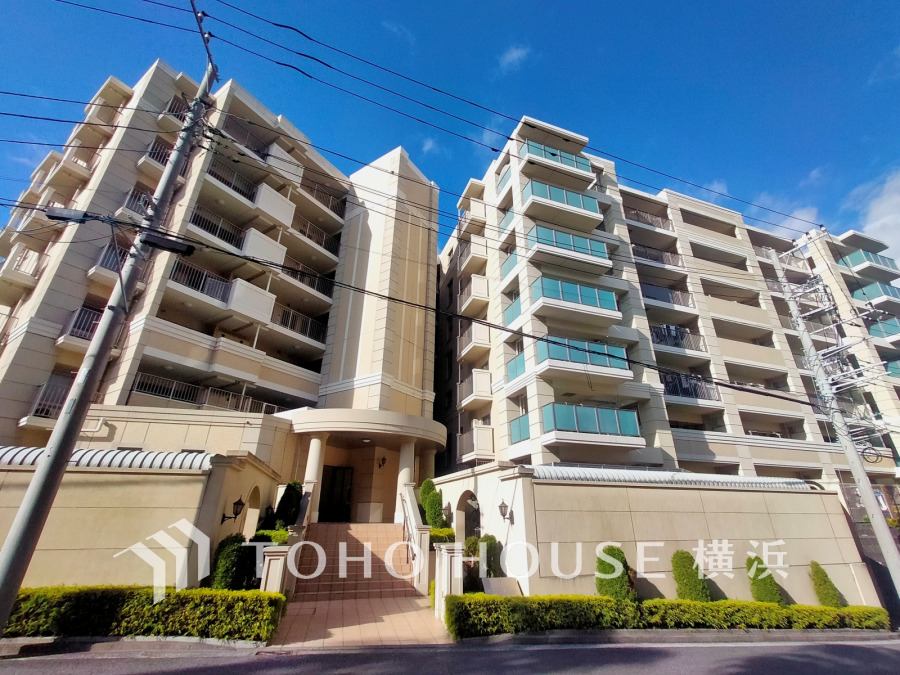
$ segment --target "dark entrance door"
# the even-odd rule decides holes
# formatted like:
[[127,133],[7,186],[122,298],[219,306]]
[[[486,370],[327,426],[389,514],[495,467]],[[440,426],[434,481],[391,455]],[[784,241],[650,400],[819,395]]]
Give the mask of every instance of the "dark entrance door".
[[319,522],[350,522],[351,505],[352,467],[338,467],[325,465],[323,469],[322,489],[319,506]]

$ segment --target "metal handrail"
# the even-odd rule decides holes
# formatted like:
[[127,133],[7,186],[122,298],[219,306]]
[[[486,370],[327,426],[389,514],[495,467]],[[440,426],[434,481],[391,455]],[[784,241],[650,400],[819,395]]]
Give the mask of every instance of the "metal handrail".
[[320,322],[297,311],[275,302],[273,309],[272,322],[287,329],[310,338],[321,343],[325,343],[327,332],[327,326]]
[[112,244],[108,244],[104,247],[97,264],[105,269],[116,272],[120,270],[125,261],[128,256],[129,250],[128,248]]
[[268,154],[268,148],[270,144],[265,142],[262,138],[255,134],[245,122],[229,114],[225,120],[222,129],[237,142],[249,149],[262,158],[266,158]]
[[123,207],[141,216],[146,216],[149,207],[153,205],[153,194],[148,190],[135,186],[130,190],[126,196]]
[[[150,159],[163,166],[166,166],[174,146],[159,139],[156,139],[148,146],[147,155]],[[182,178],[186,175],[189,164],[185,162],[178,173]]]
[[87,340],[91,340],[102,317],[103,312],[92,308],[83,306],[74,311],[65,333],[74,337]]
[[323,277],[315,270],[303,264],[289,256],[285,256],[284,265],[281,269],[287,275],[305,285],[330,298],[333,296],[334,284],[333,280]]
[[339,256],[340,238],[329,234],[301,215],[295,214],[291,224],[291,228],[303,236],[335,256]]
[[257,189],[257,185],[234,169],[230,167],[221,160],[217,159],[211,162],[208,169],[208,174],[227,187],[250,201],[254,201]]
[[625,207],[625,217],[631,220],[663,229],[674,231],[674,225],[671,219],[629,207]]
[[39,276],[47,257],[46,255],[28,248],[21,248],[12,263],[12,270],[16,271],[35,278]]
[[179,258],[175,262],[170,272],[169,279],[174,282],[195,290],[203,294],[226,303],[230,287],[230,283],[228,279],[214,274],[200,267],[190,264]]
[[139,393],[170,400],[174,400],[204,408],[208,407],[242,412],[272,414],[286,410],[285,408],[251,398],[245,395],[216,388],[206,388],[141,372],[138,372],[131,389],[131,393]]
[[784,288],[781,283],[774,279],[764,277],[767,288],[771,291],[780,293],[784,293]]
[[324,186],[311,180],[307,176],[303,175],[300,182],[300,186],[308,194],[327,208],[343,219],[345,211],[345,202],[327,191]]
[[190,223],[238,249],[242,248],[245,236],[245,230],[203,206],[196,204],[189,220]]
[[693,378],[688,375],[682,375],[678,373],[660,373],[664,389],[664,393],[667,395],[706,400],[720,400],[718,389],[715,384],[706,382]]
[[647,284],[641,283],[641,291],[643,296],[650,299],[688,307],[694,307],[694,301],[691,292],[675,290],[651,284]]
[[650,325],[650,333],[652,342],[656,344],[699,351],[707,351],[707,347],[703,336],[678,326],[664,325]]
[[632,244],[632,252],[635,257],[663,264],[684,267],[683,255],[677,253],[636,244]]
[[71,388],[72,382],[65,384],[57,384],[47,381],[40,389],[28,416],[32,416],[49,419],[54,419],[58,418]]
[[183,123],[185,120],[190,109],[189,105],[181,98],[177,96],[173,96],[167,103],[165,108],[163,109],[162,114],[171,115]]

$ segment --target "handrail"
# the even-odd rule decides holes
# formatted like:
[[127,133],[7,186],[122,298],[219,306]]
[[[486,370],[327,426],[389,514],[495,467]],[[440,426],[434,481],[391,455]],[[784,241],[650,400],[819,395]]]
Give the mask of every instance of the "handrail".
[[418,508],[414,489],[411,484],[406,484],[400,487],[399,493],[401,500],[404,520],[403,525],[404,539],[407,543],[408,562],[413,562],[414,586],[419,593],[425,596],[428,592],[429,578],[429,560],[431,552],[430,537],[430,527],[423,523]]
[[636,244],[632,244],[632,252],[635,257],[656,262],[680,267],[684,267],[683,256],[677,253]]
[[294,259],[289,256],[285,256],[284,265],[281,269],[287,275],[305,285],[330,298],[333,296],[334,286],[334,281],[322,276],[315,270]]
[[630,207],[625,207],[624,210],[626,218],[637,222],[667,230],[674,231],[674,225],[671,219],[653,214]]
[[251,180],[229,166],[219,159],[215,159],[210,164],[208,170],[208,175],[214,178],[221,183],[243,197],[250,201],[254,201],[257,189],[257,185]]
[[301,215],[295,213],[291,225],[292,229],[335,256],[339,256],[340,238],[330,235],[307,219]]
[[238,249],[242,248],[246,230],[201,205],[196,204],[188,222]]
[[678,326],[664,325],[650,325],[651,340],[653,344],[700,351],[707,351],[707,347],[703,336]]
[[249,126],[241,120],[232,115],[228,115],[222,127],[223,131],[229,135],[234,140],[249,149],[261,158],[266,158],[268,154],[268,149],[269,145],[256,134],[251,131]]
[[228,279],[214,274],[202,268],[186,262],[178,257],[174,263],[169,275],[170,280],[226,303],[229,293],[230,283]]
[[327,191],[324,186],[310,179],[303,175],[300,181],[300,185],[303,190],[312,197],[341,218],[343,218],[345,213],[345,202]]
[[272,322],[294,332],[308,337],[320,343],[325,343],[327,332],[327,326],[324,324],[295,310],[275,302],[273,307]]

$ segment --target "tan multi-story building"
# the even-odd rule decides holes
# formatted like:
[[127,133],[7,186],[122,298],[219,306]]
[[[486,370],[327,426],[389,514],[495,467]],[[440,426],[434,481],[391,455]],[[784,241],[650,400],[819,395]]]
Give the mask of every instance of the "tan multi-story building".
[[[236,530],[251,536],[261,509],[275,505],[280,486],[298,479],[312,496],[309,520],[393,523],[402,518],[398,493],[403,486],[433,474],[433,458],[445,442],[446,430],[433,420],[434,305],[437,190],[399,147],[347,177],[326,160],[288,120],[269,111],[233,80],[213,93],[207,131],[192,153],[162,224],[166,230],[199,242],[190,257],[159,250],[144,266],[143,277],[77,446],[81,448],[151,452],[195,452],[244,458],[256,477],[204,495],[212,540]],[[42,207],[64,206],[140,224],[198,84],[159,61],[132,87],[112,77],[101,87],[67,141],[65,153],[51,152],[36,170],[0,240],[0,305],[6,306],[0,366],[0,445],[37,447],[45,445],[131,245],[134,230],[105,222],[51,223]],[[248,512],[222,527],[216,518],[241,495]],[[0,519],[7,528],[17,499],[9,479]],[[3,470],[29,472],[30,463],[14,453],[5,455]],[[167,524],[134,522],[127,536]],[[191,498],[187,506],[191,523],[202,510]],[[116,458],[97,467],[126,466]],[[211,466],[198,460],[183,466]]]
[[[650,195],[618,183],[614,163],[585,153],[587,137],[525,117],[482,180],[471,180],[457,206],[462,212],[457,229],[442,251],[439,307],[466,318],[439,320],[438,409],[451,432],[449,466],[469,467],[488,462],[611,464],[750,476],[804,478],[835,485],[848,469],[826,419],[816,407],[816,390],[785,298],[821,273],[844,319],[865,300],[900,309],[900,292],[884,283],[900,276],[893,261],[874,255],[885,246],[856,233],[826,239],[782,259],[788,290],[779,284],[771,255],[792,250],[792,240],[746,224],[739,213],[669,190]],[[886,375],[842,395],[848,411],[853,408],[872,446],[868,467],[878,482],[895,485],[896,455],[889,431],[877,418],[898,416],[898,396]],[[809,330],[820,350],[843,343],[866,328],[834,325],[823,295],[808,294],[801,299]],[[874,327],[881,337],[852,348],[861,365],[899,358],[892,340],[900,331],[895,317]]]

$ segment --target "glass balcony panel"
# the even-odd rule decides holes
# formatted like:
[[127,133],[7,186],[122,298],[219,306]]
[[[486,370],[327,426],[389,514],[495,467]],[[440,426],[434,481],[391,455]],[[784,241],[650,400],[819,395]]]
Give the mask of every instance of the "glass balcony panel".
[[891,337],[900,333],[900,319],[892,318],[869,326],[869,334],[874,337],[885,338]]
[[590,240],[590,250],[592,255],[599,257],[608,258],[608,254],[606,244],[602,242],[594,240]]
[[568,234],[560,232],[556,232],[556,246],[562,248],[573,250],[572,236]]
[[575,157],[573,154],[562,151],[559,151],[558,157],[558,161],[563,164],[575,168],[576,166]]
[[565,189],[555,186],[550,185],[549,188],[549,199],[561,203],[567,203],[567,192]]
[[558,339],[555,339],[549,346],[549,357],[552,359],[567,361],[569,352],[567,345],[563,342],[558,341]]
[[587,196],[582,196],[582,208],[591,212],[599,214],[600,212],[599,203],[597,199],[593,197]]
[[525,370],[525,363],[524,352],[517,355],[507,363],[507,382],[511,381],[524,374]]
[[556,246],[555,231],[549,228],[541,226],[537,226],[535,229],[537,230],[537,243],[553,246]]
[[578,236],[571,236],[572,247],[572,251],[583,254],[591,255],[590,242],[587,238]]
[[513,251],[501,265],[502,276],[505,277],[510,273],[517,263],[517,254]]
[[550,199],[550,190],[548,185],[534,181],[532,181],[528,184],[532,186],[531,191],[534,196],[539,198]]
[[553,404],[548,404],[541,409],[543,429],[545,433],[556,429],[554,415]]
[[581,297],[578,284],[563,281],[561,284],[562,288],[562,299],[570,302],[579,303],[581,299]]
[[556,430],[574,432],[579,430],[576,424],[575,410],[574,406],[562,404],[553,404],[553,412]]
[[500,229],[501,233],[505,232],[508,227],[516,214],[511,210],[506,213],[500,224]]
[[510,422],[510,434],[511,442],[514,444],[530,438],[529,421],[529,416],[526,414]]
[[591,433],[596,434],[600,433],[600,428],[595,408],[583,406],[574,406],[578,431],[582,433]]
[[589,358],[591,364],[596,366],[607,367],[610,365],[610,361],[605,350],[609,347],[595,343],[588,343],[588,350],[590,351]]
[[639,429],[636,411],[630,410],[617,410],[617,414],[619,430],[620,435],[633,436],[639,436]]
[[597,415],[600,429],[600,433],[617,435],[619,432],[616,410],[609,408],[596,408]]
[[615,368],[628,369],[627,354],[625,348],[612,345],[606,345],[606,350],[610,357],[609,360],[609,366]]
[[505,325],[509,325],[514,320],[521,315],[521,299],[517,297],[504,311],[504,317]]
[[587,342],[574,340],[569,340],[569,360],[574,363],[581,363],[588,364]]
[[598,299],[598,293],[597,289],[581,286],[581,304],[593,307],[599,307],[600,303]]

